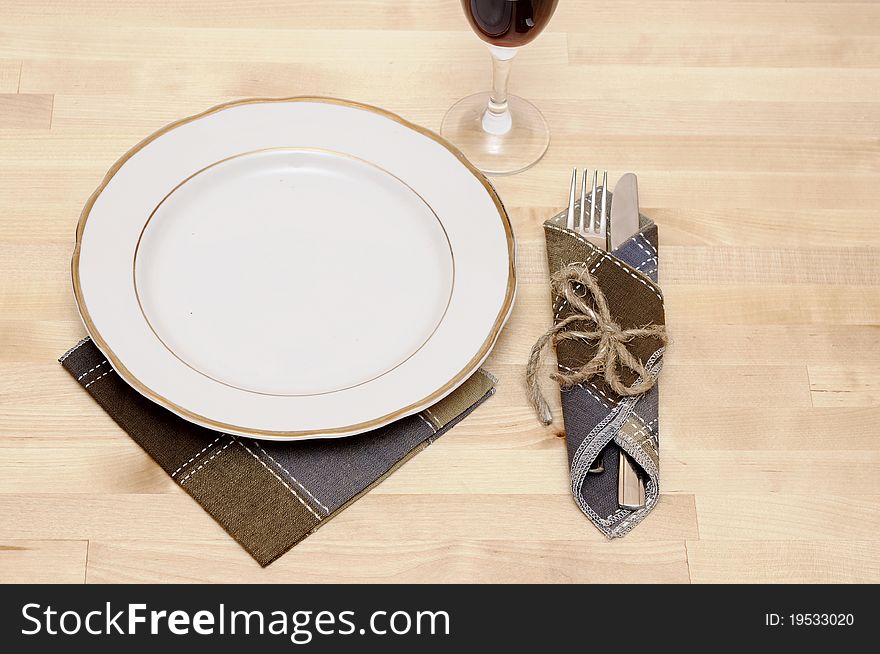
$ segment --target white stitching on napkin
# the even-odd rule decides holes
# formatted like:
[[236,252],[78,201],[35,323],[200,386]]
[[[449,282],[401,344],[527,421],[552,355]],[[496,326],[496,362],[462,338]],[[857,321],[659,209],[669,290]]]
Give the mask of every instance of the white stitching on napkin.
[[227,443],[219,450],[213,454],[206,460],[178,481],[181,486],[196,473],[203,468],[215,458],[229,447],[234,441],[233,437],[230,436],[230,441]]
[[221,434],[210,443],[184,463],[178,468],[170,475],[173,479],[182,469],[191,463],[209,449],[221,439],[225,434]]
[[[587,383],[594,389],[600,393],[613,404],[617,404],[606,395],[591,382],[590,382],[585,382],[577,385],[588,393],[594,399],[605,408],[610,410],[611,406],[605,402],[587,387]],[[560,364],[558,367],[568,372],[574,372],[573,368]]]
[[296,498],[317,520],[321,521],[322,517],[289,485],[257,455],[241,441],[234,437],[232,438],[240,445],[262,465],[286,488],[293,494]]
[[609,403],[613,404],[617,404],[618,401],[610,397],[606,394],[597,386],[592,382],[587,382],[592,388],[603,396]]
[[644,235],[642,232],[637,234],[637,238],[640,237],[647,245],[649,249],[650,247],[650,252],[644,248],[638,240],[634,241],[638,247],[642,249],[647,254],[653,254],[655,259],[658,254],[657,250]]
[[292,480],[301,489],[313,500],[328,514],[330,513],[329,508],[320,501],[290,473],[290,471],[282,465],[258,443],[254,441],[254,445]]
[[585,384],[580,384],[579,386],[598,402],[601,405],[605,408],[610,410],[612,408],[607,404],[600,398],[587,388]]
[[77,381],[81,380],[89,374],[96,370],[108,362],[105,360],[100,363],[81,375],[77,377]]
[[433,426],[435,433],[442,421],[437,419],[429,409],[425,408],[423,411],[432,421],[437,423]]
[[86,336],[71,348],[63,355],[59,358],[58,362],[63,362],[67,358],[75,351],[82,347],[86,343],[90,341],[90,337]]
[[638,281],[654,292],[659,300],[663,301],[663,297],[660,293],[660,289],[648,280],[636,274],[630,270],[615,258],[604,253],[601,259],[597,262],[589,272],[592,274],[597,270],[603,261],[607,260],[615,264],[634,279]]
[[437,433],[438,430],[437,427],[420,413],[416,414],[432,431],[432,435]]
[[84,388],[86,388],[86,389],[99,380],[111,373],[113,370],[111,369],[101,375],[97,377],[89,383],[85,384]]

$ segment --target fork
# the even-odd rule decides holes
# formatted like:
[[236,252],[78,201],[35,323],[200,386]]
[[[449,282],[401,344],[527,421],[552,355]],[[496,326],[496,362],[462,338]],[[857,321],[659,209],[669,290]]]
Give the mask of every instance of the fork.
[[[596,206],[596,200],[598,176],[598,170],[593,170],[592,187],[590,198],[590,207],[589,224],[587,224],[585,213],[588,173],[588,169],[584,169],[582,178],[579,210],[576,217],[576,204],[577,168],[573,168],[569,203],[566,218],[566,227],[580,234],[589,242],[605,251],[609,251],[610,225],[607,209],[607,170],[603,172],[601,200],[601,212],[597,225]],[[599,454],[588,472],[595,474],[604,473],[604,451]]]
[[601,212],[597,222],[596,200],[598,176],[598,170],[593,170],[592,189],[590,200],[590,206],[589,225],[586,221],[585,211],[587,190],[588,169],[584,169],[582,178],[579,211],[576,212],[576,202],[577,168],[574,168],[572,174],[569,203],[566,218],[566,227],[580,234],[589,242],[605,251],[609,250],[610,223],[607,211],[607,170],[603,172],[603,177],[601,189]]

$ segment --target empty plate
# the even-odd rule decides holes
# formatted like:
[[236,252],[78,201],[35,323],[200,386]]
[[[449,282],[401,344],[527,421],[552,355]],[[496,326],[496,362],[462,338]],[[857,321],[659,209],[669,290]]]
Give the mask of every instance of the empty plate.
[[372,429],[429,406],[460,385],[484,361],[510,311],[515,290],[514,245],[509,220],[492,186],[450,145],[432,133],[380,109],[333,99],[294,98],[282,100],[247,100],[224,105],[166,127],[139,144],[116,164],[87,204],[80,221],[72,267],[76,299],[89,334],[121,376],[139,392],[189,420],[220,431],[260,438],[288,438],[349,435]]

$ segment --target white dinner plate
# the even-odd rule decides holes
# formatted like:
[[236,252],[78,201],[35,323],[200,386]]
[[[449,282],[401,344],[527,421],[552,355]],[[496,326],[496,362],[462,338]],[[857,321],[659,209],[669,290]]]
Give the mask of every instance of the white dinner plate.
[[491,184],[452,146],[435,134],[380,109],[343,100],[307,98],[239,100],[169,125],[141,142],[114,165],[85,207],[79,222],[71,272],[79,311],[92,338],[123,379],[147,397],[191,421],[226,433],[277,439],[351,435],[372,429],[430,406],[459,386],[485,360],[512,308],[515,289],[514,244],[510,222]]

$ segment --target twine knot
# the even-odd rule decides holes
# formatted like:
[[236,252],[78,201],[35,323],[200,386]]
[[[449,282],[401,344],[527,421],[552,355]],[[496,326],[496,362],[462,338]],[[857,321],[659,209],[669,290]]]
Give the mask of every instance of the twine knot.
[[[655,324],[624,330],[613,320],[606,298],[595,277],[583,265],[571,264],[551,275],[551,288],[555,294],[561,295],[575,312],[558,323],[538,339],[530,353],[526,373],[530,401],[543,424],[551,424],[552,416],[549,406],[541,391],[537,374],[544,350],[549,346],[565,340],[574,340],[596,345],[596,351],[592,359],[580,367],[567,373],[555,372],[550,377],[564,387],[574,386],[600,374],[618,396],[633,396],[642,394],[653,388],[657,378],[645,368],[643,363],[628,350],[626,344],[636,338],[655,337],[664,344],[668,341],[665,326]],[[638,374],[638,382],[626,387],[621,378],[621,371],[625,368]],[[571,329],[576,324],[587,326],[592,325],[593,329]]]

